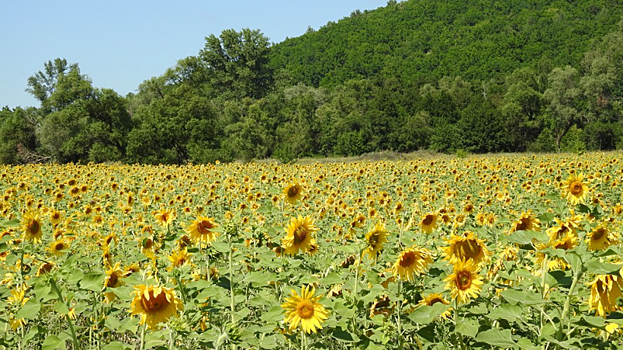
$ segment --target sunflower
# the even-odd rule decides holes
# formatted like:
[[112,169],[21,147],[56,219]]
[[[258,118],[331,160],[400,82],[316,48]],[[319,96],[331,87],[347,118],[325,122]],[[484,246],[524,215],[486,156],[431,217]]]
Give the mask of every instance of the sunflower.
[[185,248],[184,249],[176,250],[171,253],[172,254],[168,256],[169,262],[170,260],[171,266],[167,269],[172,270],[177,267],[180,267],[184,265],[188,265],[193,266],[191,259],[192,254],[189,254]]
[[[430,293],[432,294],[425,295],[418,303],[419,305],[432,306],[438,303],[441,303],[447,305],[451,304],[441,295],[442,294],[437,293]],[[453,309],[452,308],[448,308],[447,310],[443,312],[440,316],[441,318],[448,319],[451,315]]]
[[192,240],[196,243],[201,242],[209,244],[215,240],[219,233],[212,230],[220,225],[215,223],[214,219],[202,216],[198,216],[196,220],[195,220],[188,226],[186,231]]
[[147,324],[150,329],[155,329],[159,323],[166,322],[169,318],[178,316],[178,311],[183,309],[181,300],[176,297],[174,290],[161,286],[155,286],[139,285],[134,287],[133,298],[131,304],[131,308],[129,311],[133,315],[140,315],[141,319],[140,324]]
[[445,288],[450,290],[452,298],[456,299],[458,303],[466,303],[479,295],[483,282],[482,277],[478,273],[479,269],[478,264],[471,260],[465,261],[455,261],[453,268],[453,273],[444,279],[444,282],[447,282]]
[[65,239],[60,239],[51,243],[48,249],[53,255],[58,256],[62,255],[68,251],[70,247],[70,246],[69,242]]
[[610,246],[617,243],[617,238],[615,232],[611,231],[606,227],[602,225],[599,225],[592,230],[592,231],[588,233],[586,241],[590,250],[600,250],[605,249]]
[[302,186],[300,184],[296,183],[291,183],[293,184],[290,184],[284,188],[283,192],[285,200],[291,204],[295,204],[301,197],[302,190]]
[[321,303],[317,302],[322,298],[322,295],[315,297],[315,288],[308,286],[302,288],[300,297],[295,290],[291,289],[291,296],[280,306],[285,309],[286,315],[284,322],[289,323],[289,330],[294,331],[300,325],[302,330],[307,333],[315,332],[322,328],[321,323],[325,321],[328,316],[328,312]]
[[547,229],[546,232],[548,235],[550,244],[551,244],[562,239],[568,235],[576,235],[575,233],[574,222],[570,221],[568,222],[564,222],[557,218],[555,219],[557,226],[553,226]]
[[588,194],[588,186],[583,181],[583,174],[573,174],[562,184],[562,194],[570,201],[572,205],[576,205],[584,202]]
[[623,285],[623,281],[619,275],[597,275],[593,281],[588,284],[591,286],[591,294],[588,301],[590,308],[589,310],[595,310],[597,316],[601,316],[606,317],[611,312],[621,309],[621,307],[617,306],[617,299],[623,297],[621,290]]
[[403,280],[412,281],[416,274],[421,274],[432,262],[432,253],[425,248],[416,248],[409,248],[401,252],[393,267],[393,273]]
[[[578,239],[576,235],[571,232],[567,232],[564,236],[554,241],[550,240],[547,244],[537,244],[537,249],[540,250],[550,247],[554,249],[570,250],[576,247],[578,243]],[[564,258],[556,257],[550,257],[548,261],[548,270],[565,270],[571,267],[568,263]],[[545,258],[545,254],[541,252],[536,252],[536,262],[537,266],[541,266]]]
[[510,233],[521,230],[528,231],[540,231],[540,220],[533,215],[531,209],[527,212],[523,212],[520,217],[517,221],[513,223]]
[[[122,280],[124,275],[124,271],[120,267],[120,263],[118,262],[113,266],[109,268],[106,272],[106,277],[104,281],[104,288],[116,288],[124,284]],[[116,296],[114,292],[105,292],[104,294],[107,302],[109,303],[115,300]]]
[[478,239],[475,234],[475,233],[467,231],[461,236],[452,234],[450,239],[444,239],[449,245],[440,249],[444,250],[445,260],[455,263],[459,261],[473,260],[477,264],[487,261],[488,258],[491,254],[484,243],[484,239]]
[[383,248],[383,243],[387,241],[387,236],[388,232],[385,228],[384,224],[379,222],[367,233],[365,237],[368,245],[364,251],[362,255],[368,255],[372,260],[376,260],[378,255]]
[[386,317],[390,316],[393,312],[394,306],[387,295],[384,295],[378,299],[371,305],[370,310],[370,319],[377,315],[382,315]]
[[163,208],[159,210],[154,213],[154,216],[158,224],[164,227],[168,226],[175,220],[176,216],[175,211]]
[[432,233],[438,226],[437,223],[437,215],[434,213],[429,213],[422,217],[420,223],[421,230],[428,234]]
[[43,262],[39,267],[37,270],[36,276],[38,277],[41,276],[48,274],[54,268],[54,264],[50,262]]
[[294,255],[298,253],[299,249],[308,252],[315,243],[313,235],[318,229],[313,225],[312,219],[308,216],[304,218],[300,217],[296,218],[292,218],[290,223],[286,230],[287,234],[285,238],[282,239],[282,247],[285,253],[290,255]]
[[53,210],[50,214],[50,220],[53,225],[54,226],[58,225],[62,220],[62,214],[61,212],[57,210]]
[[28,241],[32,241],[36,243],[40,243],[42,236],[42,231],[41,227],[42,223],[39,217],[36,213],[28,212],[24,214],[21,222],[23,234],[23,239]]

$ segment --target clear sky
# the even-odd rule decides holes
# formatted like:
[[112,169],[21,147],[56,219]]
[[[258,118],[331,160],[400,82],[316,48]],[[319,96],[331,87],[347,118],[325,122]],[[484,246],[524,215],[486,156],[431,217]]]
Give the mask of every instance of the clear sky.
[[109,0],[105,1],[85,0],[0,0],[0,107],[38,106],[38,102],[26,90],[28,77],[43,69],[44,63],[55,58],[65,58],[70,63],[78,63],[82,73],[90,77],[95,87],[113,89],[122,95],[135,91],[144,80],[160,75],[182,58],[196,54],[204,47],[205,37],[211,34],[219,35],[225,29],[258,29],[274,43],[282,42],[286,37],[300,37],[310,26],[316,30],[330,21],[337,21],[348,16],[355,10],[370,10],[387,5],[387,0],[202,0]]

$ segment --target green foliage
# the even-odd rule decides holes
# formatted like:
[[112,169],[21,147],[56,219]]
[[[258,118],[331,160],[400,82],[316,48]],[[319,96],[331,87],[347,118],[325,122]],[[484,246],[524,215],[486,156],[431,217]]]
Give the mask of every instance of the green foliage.
[[623,22],[618,23],[623,12],[623,5],[594,0],[578,4],[549,0],[535,2],[478,0],[463,1],[447,0],[430,2],[413,0],[389,3],[374,11],[355,11],[347,18],[275,45],[258,30],[225,30],[218,36],[210,34],[196,56],[184,57],[162,75],[143,81],[136,93],[123,98],[110,89],[97,89],[78,67],[61,58],[46,62],[43,69],[28,79],[28,90],[41,104],[39,108],[11,111],[6,108],[0,115],[0,162],[9,163],[52,161],[63,162],[114,162],[175,164],[276,158],[288,163],[302,157],[355,155],[383,151],[411,152],[426,149],[453,154],[461,151],[477,153],[529,151],[538,152],[616,149],[623,145]]

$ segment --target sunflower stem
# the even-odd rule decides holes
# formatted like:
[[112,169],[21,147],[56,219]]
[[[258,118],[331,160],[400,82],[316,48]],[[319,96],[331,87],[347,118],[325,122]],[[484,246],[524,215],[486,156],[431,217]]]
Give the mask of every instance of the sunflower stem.
[[403,280],[399,278],[398,289],[398,297],[399,299],[397,303],[397,323],[398,339],[400,346],[401,348],[402,346],[402,339],[401,315],[402,303],[403,295],[402,297],[403,287]]
[[301,349],[303,350],[307,350],[307,340],[306,333],[301,327],[301,335],[302,333],[301,341]]
[[574,293],[579,280],[581,275],[581,271],[577,271],[574,275],[563,309],[561,317],[560,327],[558,331],[558,336],[559,340],[562,340],[563,332],[565,326],[570,327],[569,322],[571,320],[567,320],[569,312],[570,306],[571,298]]
[[228,237],[229,253],[229,258],[228,256],[229,264],[229,275],[230,297],[231,319],[232,324],[235,324],[235,300],[234,296],[233,275],[233,250],[231,236],[231,232],[228,232],[227,239]]
[[[548,271],[548,254],[545,254],[544,256],[542,269],[541,274],[541,293],[542,299],[545,299],[547,293],[546,288],[546,275]],[[541,311],[540,320],[540,328],[539,333],[541,333],[544,325],[545,320],[544,319],[545,315],[544,314],[544,310]]]
[[[72,340],[75,349],[80,349],[80,348],[71,318],[69,315],[65,315],[68,317],[66,317],[72,338]],[[50,284],[52,288],[58,296],[60,302],[67,304],[63,297],[61,292],[58,287],[55,280],[52,277],[50,280]]]
[[459,348],[461,349],[465,349],[466,347],[463,338],[462,334],[458,332],[456,332],[456,327],[458,323],[458,311],[459,305],[458,298],[454,298],[454,312],[453,317],[454,315],[455,333],[459,340]]
[[140,345],[139,350],[144,350],[144,346],[145,344],[144,340],[146,331],[147,324],[146,323],[142,325],[142,327],[140,337]]

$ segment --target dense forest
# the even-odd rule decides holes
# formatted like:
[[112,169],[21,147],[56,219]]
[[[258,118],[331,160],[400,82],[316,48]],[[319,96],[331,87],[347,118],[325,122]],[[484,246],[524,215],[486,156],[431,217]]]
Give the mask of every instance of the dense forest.
[[410,0],[398,3],[390,0],[386,6],[373,11],[354,11],[351,16],[274,45],[257,29],[228,30],[209,35],[197,55],[183,58],[161,75],[142,82],[136,93],[122,96],[110,89],[94,87],[88,76],[75,64],[59,58],[44,63],[43,70],[28,78],[28,90],[41,104],[36,107],[4,107],[0,112],[0,163],[59,162],[111,162],[180,164],[270,158],[289,161],[302,157],[353,155],[383,150],[408,152],[425,149],[448,153],[539,152],[623,149],[623,3],[618,1],[488,0]]

